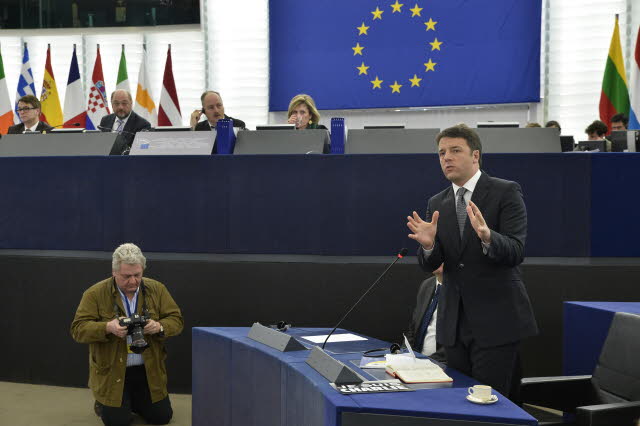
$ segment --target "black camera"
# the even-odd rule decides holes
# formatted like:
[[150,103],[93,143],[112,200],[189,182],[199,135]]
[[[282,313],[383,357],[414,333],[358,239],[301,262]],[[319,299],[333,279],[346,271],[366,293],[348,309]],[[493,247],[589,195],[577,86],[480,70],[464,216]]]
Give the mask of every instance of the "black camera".
[[149,346],[144,337],[143,330],[149,319],[147,316],[135,313],[128,317],[124,317],[119,319],[120,326],[127,327],[127,335],[131,335],[131,343],[128,348],[134,353],[140,354]]

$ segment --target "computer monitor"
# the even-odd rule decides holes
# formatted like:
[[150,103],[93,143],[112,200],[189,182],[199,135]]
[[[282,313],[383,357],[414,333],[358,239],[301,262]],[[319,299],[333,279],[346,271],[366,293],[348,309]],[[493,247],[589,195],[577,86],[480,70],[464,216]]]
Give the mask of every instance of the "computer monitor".
[[610,142],[611,140],[611,152],[623,152],[628,149],[627,131],[612,131],[609,137]]
[[573,136],[560,136],[561,151],[564,152],[569,152],[574,150],[575,146],[575,140]]
[[256,126],[256,130],[295,130],[295,125],[293,124],[264,124],[262,125],[258,125]]
[[382,124],[378,125],[364,125],[364,129],[404,129],[406,125],[402,124]]
[[496,122],[491,121],[487,122],[478,122],[477,124],[477,128],[519,128],[520,126],[519,122]]
[[606,140],[594,140],[592,141],[579,141],[577,147],[577,151],[593,151],[606,152]]
[[156,132],[173,131],[190,131],[191,129],[190,127],[186,126],[158,126],[154,128],[151,130]]
[[85,128],[81,128],[76,127],[72,128],[55,128],[49,131],[51,133],[83,133],[85,130]]

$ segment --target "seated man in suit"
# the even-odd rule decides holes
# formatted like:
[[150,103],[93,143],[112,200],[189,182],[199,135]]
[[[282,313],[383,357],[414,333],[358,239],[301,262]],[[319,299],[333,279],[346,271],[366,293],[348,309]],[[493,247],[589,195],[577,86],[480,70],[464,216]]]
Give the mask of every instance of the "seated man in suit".
[[8,134],[23,134],[25,131],[38,132],[48,131],[54,128],[45,122],[39,120],[41,109],[40,101],[34,95],[25,95],[19,99],[17,111],[21,120],[20,124],[13,125],[8,128]]
[[[192,129],[196,131],[208,131],[215,130],[218,120],[223,118],[232,120],[234,128],[245,129],[246,127],[245,123],[241,120],[226,115],[224,111],[224,105],[219,92],[213,91],[205,91],[201,96],[202,109],[194,111],[191,115],[190,124]],[[215,143],[211,154],[217,154],[217,145]],[[205,115],[206,119],[200,122],[199,121],[203,114]]]
[[428,356],[437,361],[446,363],[446,357],[443,346],[436,343],[436,324],[438,300],[441,287],[443,280],[443,263],[433,273],[432,277],[428,278],[421,283],[417,296],[416,306],[413,312],[409,329],[406,334],[407,337],[414,350]]
[[110,155],[127,155],[133,142],[136,133],[143,130],[152,128],[150,123],[145,119],[132,111],[133,104],[131,94],[125,90],[120,89],[114,91],[111,96],[111,102],[114,112],[102,118],[99,128],[102,132],[115,132],[120,134],[113,146]]

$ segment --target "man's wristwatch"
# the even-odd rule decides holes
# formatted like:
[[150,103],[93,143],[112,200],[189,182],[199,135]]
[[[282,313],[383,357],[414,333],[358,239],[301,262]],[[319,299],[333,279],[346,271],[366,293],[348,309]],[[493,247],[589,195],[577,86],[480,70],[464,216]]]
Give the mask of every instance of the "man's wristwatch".
[[160,336],[164,336],[164,330],[162,324],[160,324],[160,330],[158,334]]

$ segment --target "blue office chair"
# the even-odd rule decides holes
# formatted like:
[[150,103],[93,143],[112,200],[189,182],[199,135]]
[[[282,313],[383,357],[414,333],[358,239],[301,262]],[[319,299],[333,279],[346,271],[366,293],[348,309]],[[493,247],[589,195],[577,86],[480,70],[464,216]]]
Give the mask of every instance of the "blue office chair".
[[613,320],[593,375],[526,378],[521,381],[520,398],[522,403],[546,407],[567,413],[563,419],[560,415],[555,421],[544,421],[541,417],[539,425],[564,424],[598,426],[635,425],[640,417],[640,316],[626,313],[616,313]]

